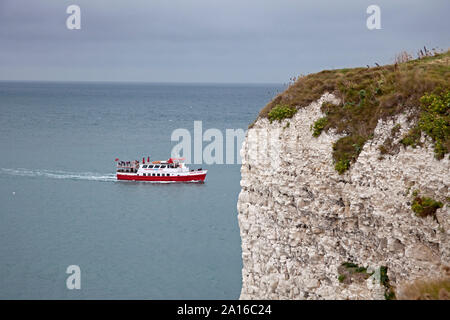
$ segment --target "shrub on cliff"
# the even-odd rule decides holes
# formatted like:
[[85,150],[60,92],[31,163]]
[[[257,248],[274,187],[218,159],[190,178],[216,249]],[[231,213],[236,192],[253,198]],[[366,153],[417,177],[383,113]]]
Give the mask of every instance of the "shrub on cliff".
[[350,161],[348,160],[340,160],[335,163],[335,169],[339,174],[343,174],[350,166]]
[[450,91],[437,94],[432,93],[423,95],[420,100],[421,106],[421,111],[417,125],[401,140],[401,143],[407,146],[409,145],[415,147],[420,144],[421,132],[425,133],[434,141],[434,151],[437,159],[441,159],[449,152],[450,146]]
[[268,113],[268,118],[271,124],[274,120],[282,121],[281,120],[288,118],[292,118],[298,110],[294,107],[291,107],[287,105],[281,105],[281,104],[276,106]]
[[319,119],[312,125],[311,130],[313,131],[313,135],[314,137],[318,137],[321,133],[327,123],[328,119],[327,117],[324,117]]
[[420,217],[435,216],[436,210],[443,207],[443,203],[435,200],[428,197],[415,197],[411,206],[412,210]]

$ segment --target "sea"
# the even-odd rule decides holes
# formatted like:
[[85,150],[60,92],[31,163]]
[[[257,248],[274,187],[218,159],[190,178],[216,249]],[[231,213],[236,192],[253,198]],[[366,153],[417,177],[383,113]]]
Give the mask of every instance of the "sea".
[[[247,129],[262,107],[284,88],[282,84],[195,84],[60,82],[12,82],[0,81],[0,299],[239,299],[242,282],[241,245],[236,207],[240,186],[240,163],[189,165],[209,170],[205,183],[159,183],[115,181],[115,159],[134,160],[149,156],[153,160],[167,160],[178,141],[172,141],[171,136],[175,129],[187,129],[193,135],[194,121],[202,121],[203,132],[210,128],[218,129],[225,134],[226,129]],[[79,268],[75,273],[70,266]]]

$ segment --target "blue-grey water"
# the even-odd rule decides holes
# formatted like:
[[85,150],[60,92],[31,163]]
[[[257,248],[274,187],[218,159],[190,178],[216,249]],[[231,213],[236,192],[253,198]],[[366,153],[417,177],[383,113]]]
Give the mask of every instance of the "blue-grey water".
[[[134,160],[150,155],[152,159],[167,159],[175,143],[169,139],[174,129],[185,128],[193,132],[193,121],[203,120],[203,129],[247,128],[259,111],[282,87],[275,85],[220,85],[9,82],[0,82],[0,299],[235,299],[239,297],[241,286],[241,248],[236,208],[240,176],[240,165],[201,165],[209,170],[205,184],[159,184],[114,181],[114,158]],[[77,264],[81,270],[81,290],[68,290],[66,286],[66,267]]]

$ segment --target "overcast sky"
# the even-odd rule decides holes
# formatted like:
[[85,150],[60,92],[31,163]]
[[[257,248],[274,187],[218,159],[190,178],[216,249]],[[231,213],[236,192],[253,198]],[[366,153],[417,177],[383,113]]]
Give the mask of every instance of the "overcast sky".
[[[260,82],[285,83],[293,76],[319,71],[323,69],[392,63],[395,54],[402,50],[413,52],[424,46],[446,49],[450,47],[450,0],[312,0],[55,0],[0,0],[0,80],[129,81],[170,82]],[[81,7],[81,30],[67,30],[66,25],[66,7],[75,3]],[[368,30],[366,26],[367,7],[374,3],[381,7],[381,30]]]

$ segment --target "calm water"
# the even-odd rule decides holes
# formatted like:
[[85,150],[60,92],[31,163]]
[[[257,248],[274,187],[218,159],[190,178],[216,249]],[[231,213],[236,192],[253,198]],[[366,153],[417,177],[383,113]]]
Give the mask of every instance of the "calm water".
[[[0,298],[35,299],[84,299],[91,298],[114,299],[237,299],[241,288],[241,250],[236,207],[240,178],[239,165],[201,165],[210,170],[205,184],[164,184],[117,182],[114,178],[114,159],[136,159],[149,155],[154,159],[167,159],[175,142],[170,141],[171,132],[177,128],[185,128],[193,132],[193,120],[203,120],[203,128],[246,128],[260,110],[282,87],[273,85],[203,85],[44,83],[0,82],[0,243]],[[67,290],[65,269],[72,263],[81,267],[81,290]]]

